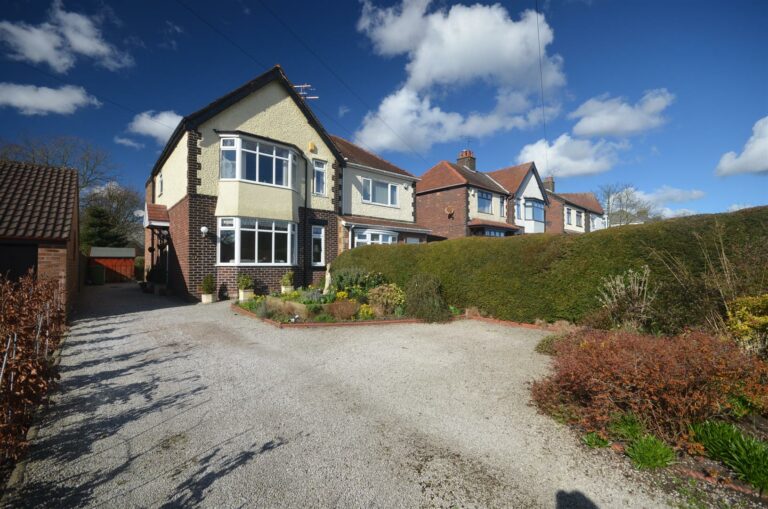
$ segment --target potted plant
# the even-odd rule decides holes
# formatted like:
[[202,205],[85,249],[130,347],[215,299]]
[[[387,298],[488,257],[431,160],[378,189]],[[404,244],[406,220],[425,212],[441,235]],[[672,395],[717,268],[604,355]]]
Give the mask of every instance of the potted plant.
[[282,276],[281,281],[281,293],[284,294],[292,292],[294,289],[293,283],[294,277],[294,271],[288,271]]
[[239,274],[237,279],[237,283],[239,292],[239,301],[243,302],[247,300],[253,299],[254,293],[253,286],[254,282],[252,278],[246,274]]
[[216,287],[215,281],[213,275],[209,274],[204,277],[201,284],[201,294],[202,292],[201,300],[203,304],[211,304],[214,300],[214,294]]

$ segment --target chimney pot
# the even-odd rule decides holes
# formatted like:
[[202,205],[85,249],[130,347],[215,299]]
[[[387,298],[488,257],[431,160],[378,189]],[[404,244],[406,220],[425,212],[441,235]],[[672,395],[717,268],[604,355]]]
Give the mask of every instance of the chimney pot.
[[467,149],[461,150],[457,159],[457,165],[465,167],[473,171],[476,171],[476,160],[473,150]]

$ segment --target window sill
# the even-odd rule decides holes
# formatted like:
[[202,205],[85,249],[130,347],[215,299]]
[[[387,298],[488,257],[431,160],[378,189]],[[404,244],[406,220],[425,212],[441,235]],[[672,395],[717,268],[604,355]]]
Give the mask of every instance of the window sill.
[[323,194],[314,192],[312,192],[312,196],[319,197],[327,198],[328,197],[327,193]]
[[367,205],[371,205],[389,208],[394,209],[400,209],[400,205],[394,205],[382,204],[370,201],[362,200],[361,200],[363,204]]

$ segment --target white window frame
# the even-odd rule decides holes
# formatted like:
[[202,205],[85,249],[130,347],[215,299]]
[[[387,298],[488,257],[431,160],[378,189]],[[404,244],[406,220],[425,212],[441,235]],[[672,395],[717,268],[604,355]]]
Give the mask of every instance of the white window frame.
[[162,196],[164,188],[163,174],[161,170],[158,175],[158,196]]
[[572,225],[572,210],[570,207],[566,207],[566,224],[568,225]]
[[[393,208],[399,208],[399,188],[398,184],[383,180],[379,180],[366,177],[361,177],[362,184],[361,193],[362,203]],[[388,185],[387,196],[387,204],[372,201],[373,182]],[[368,188],[368,193],[369,199],[365,199],[366,187]],[[394,202],[392,201],[393,193],[394,191]]]
[[[525,221],[542,222],[546,222],[546,217],[545,206],[544,202],[539,200],[533,199],[526,199],[524,204],[525,216]],[[535,219],[534,209],[541,210],[542,214],[542,220]],[[530,211],[530,218],[529,215],[529,209]]]
[[[296,223],[285,221],[235,217],[218,217],[217,225],[216,266],[245,266],[284,267],[297,266],[298,252],[297,246],[298,228]],[[287,253],[287,262],[270,263],[258,262],[258,233],[267,231],[265,228],[268,223],[272,233],[272,261],[275,256],[275,223],[286,224],[288,240]],[[248,262],[244,263],[240,261],[241,253],[241,219],[246,219],[255,221],[255,262]],[[221,262],[221,231],[235,231],[235,262]],[[233,220],[233,226],[223,226],[223,222]],[[246,231],[254,231],[250,226]],[[281,234],[285,232],[276,232]]]
[[[493,194],[489,192],[485,191],[477,190],[477,207],[478,213],[489,214],[493,215]],[[489,211],[482,210],[480,206],[480,202],[481,196],[488,199],[489,205]]]
[[577,210],[576,213],[576,226],[578,227],[582,227],[584,226],[583,217],[583,212]]
[[485,228],[483,234],[484,232],[484,236],[494,238],[499,238],[504,237],[507,235],[506,234],[503,230],[491,228]]
[[[396,244],[398,241],[398,233],[393,231],[372,229],[355,229],[353,232],[353,246],[356,247],[366,245],[387,245]],[[373,242],[370,237],[375,234],[378,234],[380,239],[382,235],[388,235],[392,242]],[[365,236],[366,240],[362,243],[358,244],[358,236]]]
[[[311,225],[311,233],[310,256],[313,258],[314,254],[314,241],[319,238],[321,242],[321,259],[319,262],[315,262],[314,259],[310,260],[313,267],[325,267],[325,233],[326,231],[325,226],[319,225]],[[316,228],[319,228],[319,234],[314,233]]]
[[499,211],[500,217],[506,217],[506,204],[504,196],[499,195]]
[[[318,159],[314,159],[313,163],[312,184],[313,194],[320,196],[327,196],[328,184],[327,161]],[[317,183],[316,176],[318,172],[322,173],[323,177],[323,192],[318,192],[316,184]],[[322,168],[318,168],[318,164],[322,164]]]
[[[263,141],[256,138],[231,135],[221,135],[219,149],[219,181],[236,181],[284,189],[296,190],[295,186],[298,184],[297,167],[299,155],[295,149],[278,143]],[[222,156],[224,151],[235,151],[235,178],[221,176],[222,165],[221,167]],[[260,156],[270,156],[273,162],[272,175],[272,183],[259,181],[259,174]],[[246,179],[244,175],[244,151],[255,155],[256,159],[255,180]],[[286,185],[275,184],[276,169],[275,160],[286,161],[284,178]],[[269,154],[260,150],[262,145],[272,146],[287,151],[288,155],[287,159],[279,156],[274,152]],[[243,148],[243,139],[256,144],[256,150]],[[234,145],[225,147],[224,140],[234,140]]]

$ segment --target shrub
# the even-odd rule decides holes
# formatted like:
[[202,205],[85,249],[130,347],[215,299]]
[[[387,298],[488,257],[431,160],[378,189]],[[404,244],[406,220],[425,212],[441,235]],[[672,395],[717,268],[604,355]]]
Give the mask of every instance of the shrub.
[[635,466],[640,469],[647,469],[662,468],[671,464],[675,458],[675,454],[672,448],[656,437],[652,435],[644,435],[644,436],[632,442],[627,449],[626,453],[630,458]]
[[609,434],[617,439],[628,442],[632,442],[639,439],[646,434],[645,426],[637,418],[633,413],[623,413],[614,416],[611,420],[608,429]]
[[564,406],[572,408],[583,426],[590,430],[606,430],[615,414],[631,413],[643,420],[649,431],[671,443],[682,445],[688,443],[690,425],[720,414],[730,407],[732,395],[742,395],[757,403],[764,412],[768,401],[768,364],[758,358],[747,356],[735,344],[701,333],[689,333],[673,338],[645,336],[624,332],[614,333],[590,330],[576,333],[557,345],[553,375],[533,385],[533,398],[545,412],[557,412]]
[[311,314],[317,314],[321,312],[322,312],[323,308],[322,304],[318,303],[311,302],[306,304],[305,304],[307,311]]
[[559,334],[550,334],[539,341],[535,348],[536,352],[546,355],[555,355],[556,351],[556,347],[559,342],[568,337],[567,335]]
[[138,281],[143,281],[145,276],[144,274],[145,268],[145,260],[143,256],[137,256],[134,260],[134,278]]
[[418,274],[407,284],[406,295],[406,313],[411,316],[430,322],[442,322],[448,320],[450,315],[447,305],[443,297],[441,284],[438,278],[430,274]]
[[[473,237],[417,245],[366,246],[346,251],[334,260],[334,273],[350,267],[381,271],[388,280],[404,288],[413,275],[424,272],[433,274],[441,280],[446,301],[461,308],[475,307],[496,318],[531,323],[538,318],[551,322],[564,319],[578,324],[589,314],[601,307],[594,294],[605,276],[620,273],[630,267],[649,266],[656,297],[652,305],[650,325],[652,330],[667,334],[677,334],[687,327],[707,325],[708,305],[704,300],[720,295],[707,275],[705,256],[717,260],[717,251],[723,251],[713,239],[719,227],[722,231],[724,251],[731,261],[733,280],[739,281],[736,296],[765,293],[768,280],[768,206],[726,214],[702,215],[606,229],[579,236],[559,235],[525,235],[496,239]],[[678,260],[690,275],[690,279],[681,279],[666,267],[669,256]],[[699,245],[697,235],[706,241]],[[724,306],[716,309],[724,314]]]
[[742,297],[731,302],[727,314],[728,318],[726,324],[728,329],[743,349],[748,352],[757,354],[768,358],[768,293],[757,297]]
[[293,286],[294,278],[294,272],[289,270],[282,276],[280,282],[281,282],[281,286]]
[[328,312],[337,320],[350,320],[355,316],[358,310],[358,303],[353,300],[338,300],[328,305]]
[[740,479],[754,486],[762,492],[768,488],[768,447],[767,443],[746,435],[730,423],[708,421],[692,426],[694,438],[703,445],[708,455],[712,458],[722,462],[734,471]]
[[646,265],[640,270],[629,269],[621,274],[604,278],[598,293],[598,300],[606,311],[614,327],[631,329],[636,331],[640,330],[647,324],[650,317],[650,307],[655,297],[654,292],[649,289],[650,268]]
[[256,296],[255,298],[239,303],[240,307],[241,307],[255,314],[260,318],[265,318],[267,314],[266,300],[264,296]]
[[299,301],[304,304],[319,303],[324,302],[325,298],[321,290],[314,288],[310,288],[306,289],[299,289]]
[[315,317],[315,321],[320,322],[331,323],[336,321],[336,319],[331,315],[327,313],[320,313]]
[[390,315],[394,313],[395,309],[405,304],[405,292],[395,284],[391,283],[378,286],[372,289],[368,293],[368,302],[383,315]]
[[371,289],[386,283],[384,276],[379,272],[369,271],[359,267],[346,267],[338,270],[334,270],[332,276],[332,282],[337,291],[347,291],[350,295],[361,294],[365,294]]
[[203,279],[200,286],[202,294],[211,294],[215,293],[216,287],[214,276],[208,273]]
[[359,309],[357,315],[359,320],[370,320],[376,317],[373,309],[371,305],[366,304],[362,304]]
[[240,273],[237,278],[237,286],[239,290],[245,290],[252,289],[254,284],[253,278],[246,274]]
[[610,445],[610,441],[606,439],[596,432],[590,432],[583,436],[582,440],[588,447],[593,448],[602,448],[606,447]]

